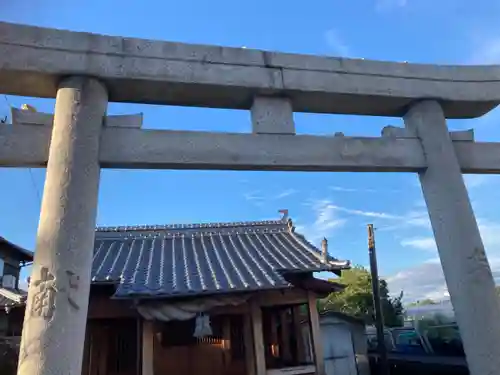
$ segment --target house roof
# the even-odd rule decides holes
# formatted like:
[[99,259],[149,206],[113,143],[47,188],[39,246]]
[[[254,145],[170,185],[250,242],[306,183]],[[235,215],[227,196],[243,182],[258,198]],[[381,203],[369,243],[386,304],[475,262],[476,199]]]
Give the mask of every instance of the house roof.
[[27,297],[27,292],[23,290],[15,289],[0,287],[0,307],[9,307],[20,306],[24,305]]
[[33,261],[33,256],[34,256],[32,252],[21,247],[15,244],[0,236],[0,251],[5,252],[13,259],[20,262],[29,262]]
[[366,324],[363,319],[352,316],[341,312],[329,310],[325,310],[327,311],[322,311],[319,313],[320,319],[321,321],[325,318],[331,317],[335,317],[342,320],[349,322],[353,324],[358,324],[364,326]]
[[337,272],[350,266],[348,261],[340,261],[330,256],[325,260],[322,256],[321,251],[310,243],[301,235],[295,232],[290,219],[270,221],[128,227],[106,227],[97,228],[96,233],[92,273],[93,284],[112,283],[117,285],[115,298],[161,298],[285,288],[292,286],[284,279],[285,274],[321,271]]

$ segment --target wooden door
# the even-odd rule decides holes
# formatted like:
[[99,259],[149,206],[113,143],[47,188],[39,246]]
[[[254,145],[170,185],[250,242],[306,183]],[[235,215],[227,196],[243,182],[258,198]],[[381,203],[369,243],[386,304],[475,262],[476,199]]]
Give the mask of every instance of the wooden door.
[[194,321],[172,322],[164,324],[160,334],[156,337],[154,348],[154,363],[155,375],[167,374],[172,375],[246,375],[244,341],[242,336],[243,326],[242,316],[214,316],[211,322],[213,335],[199,339],[193,338],[194,326]]
[[88,321],[85,349],[83,369],[82,375],[137,375],[138,363],[138,352],[137,319],[97,319]]

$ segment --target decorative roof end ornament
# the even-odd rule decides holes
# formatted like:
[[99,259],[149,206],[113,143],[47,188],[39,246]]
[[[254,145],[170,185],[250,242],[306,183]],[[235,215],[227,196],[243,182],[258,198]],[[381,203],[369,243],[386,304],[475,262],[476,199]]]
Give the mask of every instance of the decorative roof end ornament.
[[289,212],[288,209],[282,209],[278,211],[278,212],[282,214],[282,216],[281,220],[285,222],[286,222],[289,216]]
[[328,263],[328,242],[326,238],[323,238],[322,243],[321,241],[322,256],[322,260],[324,263]]
[[32,113],[36,113],[37,112],[36,108],[28,104],[23,104],[21,107],[22,110],[32,112]]

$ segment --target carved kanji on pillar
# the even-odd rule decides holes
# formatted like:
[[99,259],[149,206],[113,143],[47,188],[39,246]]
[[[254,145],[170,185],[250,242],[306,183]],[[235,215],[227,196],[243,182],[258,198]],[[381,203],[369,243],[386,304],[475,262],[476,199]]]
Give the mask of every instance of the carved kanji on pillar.
[[73,271],[66,271],[68,278],[68,290],[64,287],[59,287],[55,275],[49,271],[48,267],[42,267],[40,271],[40,279],[33,281],[33,286],[39,289],[37,291],[34,295],[32,302],[30,314],[34,317],[41,317],[45,319],[50,320],[53,316],[56,305],[56,297],[59,292],[66,292],[69,304],[75,309],[79,310],[79,306],[76,302],[71,292],[77,291],[79,286],[79,277]]
[[68,276],[69,287],[68,294],[68,301],[72,307],[78,310],[79,310],[79,305],[78,305],[73,297],[72,292],[75,291],[75,292],[78,290],[80,278],[74,272],[70,271],[65,271]]
[[55,300],[58,290],[55,276],[49,271],[48,267],[42,267],[40,270],[40,278],[32,282],[34,287],[38,289],[36,293],[33,296],[30,314],[34,317],[41,317],[48,320],[52,318],[55,308]]

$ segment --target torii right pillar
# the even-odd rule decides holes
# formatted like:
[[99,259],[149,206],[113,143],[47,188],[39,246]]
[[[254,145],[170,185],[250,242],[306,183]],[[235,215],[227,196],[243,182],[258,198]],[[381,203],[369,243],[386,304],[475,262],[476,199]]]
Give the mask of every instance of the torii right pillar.
[[427,169],[420,173],[419,177],[427,206],[444,274],[462,339],[471,375],[500,375],[500,303],[495,291],[495,284],[463,178],[458,160],[450,137],[441,105],[435,100],[425,100],[412,105],[404,118],[405,126],[415,132],[420,140],[427,163]]

